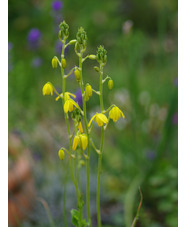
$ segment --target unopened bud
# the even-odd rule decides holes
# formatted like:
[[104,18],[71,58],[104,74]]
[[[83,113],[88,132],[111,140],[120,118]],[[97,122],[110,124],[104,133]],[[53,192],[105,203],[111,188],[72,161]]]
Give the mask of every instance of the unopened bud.
[[98,47],[97,53],[96,58],[97,56],[97,61],[100,63],[106,63],[107,61],[107,51],[103,48],[105,47],[102,46]]
[[92,60],[96,60],[96,55],[89,55],[89,57],[88,58]]
[[95,66],[94,68],[96,72],[100,72],[100,71],[99,67]]
[[61,64],[63,68],[66,68],[66,60],[63,58],[62,57]]
[[92,95],[92,89],[91,85],[87,84],[85,90],[86,97],[91,97]]
[[71,45],[75,44],[77,40],[71,40],[69,43],[69,45]]
[[63,150],[61,148],[58,152],[58,157],[59,155],[60,160],[64,160],[65,156],[65,154]]
[[74,72],[75,77],[78,82],[80,81],[80,75],[81,77],[80,71],[77,67]]
[[57,60],[57,59],[58,58],[54,57],[52,59],[52,66],[54,69],[57,68],[57,62],[58,64]]
[[110,79],[108,82],[108,87],[111,91],[113,87],[113,80]]
[[60,38],[65,37],[63,38],[68,38],[69,34],[69,25],[64,21],[62,22],[61,22],[59,26],[60,30],[59,35]]

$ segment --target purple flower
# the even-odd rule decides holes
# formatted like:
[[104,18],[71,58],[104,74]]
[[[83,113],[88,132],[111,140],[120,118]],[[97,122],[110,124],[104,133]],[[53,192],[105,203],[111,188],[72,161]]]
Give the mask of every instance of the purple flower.
[[13,47],[13,44],[10,42],[8,42],[8,70],[9,72],[12,71],[13,67],[12,62],[12,56],[11,53],[12,55],[11,51]]
[[41,32],[38,30],[40,29],[34,28],[30,30],[27,37],[28,43],[30,47],[35,49],[39,47],[41,39]]
[[78,104],[80,107],[81,107],[83,103],[82,96],[81,89],[78,89],[75,94],[76,96],[75,100]]
[[[62,45],[63,45],[61,41],[59,40],[58,39],[55,46],[55,50],[57,54],[61,54],[62,50]],[[69,45],[65,50],[65,54],[67,54],[69,47]]]
[[172,123],[173,125],[177,125],[178,123],[178,113],[176,112],[172,117]]
[[11,51],[13,47],[13,44],[10,42],[8,42],[8,51]]
[[37,68],[41,66],[43,62],[43,61],[40,57],[36,57],[32,59],[31,65],[35,68]]
[[147,149],[146,152],[146,157],[147,159],[152,161],[153,160],[155,159],[156,155],[155,151],[150,149]]
[[178,78],[175,78],[174,80],[174,84],[177,88],[178,86]]
[[61,1],[57,0],[52,2],[52,7],[54,11],[58,11],[62,9],[63,5],[63,3]]

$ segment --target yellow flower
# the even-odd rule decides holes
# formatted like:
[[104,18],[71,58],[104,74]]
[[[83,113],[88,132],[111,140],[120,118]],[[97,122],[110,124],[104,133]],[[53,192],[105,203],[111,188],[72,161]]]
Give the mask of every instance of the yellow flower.
[[63,150],[61,148],[58,152],[58,155],[61,160],[63,160],[65,158],[65,154]]
[[78,143],[79,145],[80,140],[79,136],[75,136],[73,142],[73,143],[72,149],[75,150],[76,150]]
[[80,134],[82,135],[77,135],[74,137],[72,149],[75,150],[76,150],[77,146],[79,145],[79,147],[83,149],[84,150],[85,150],[88,144],[88,139],[86,134]]
[[53,93],[53,87],[51,83],[49,82],[48,82],[43,86],[42,93],[43,91],[43,95],[51,95],[52,97]]
[[125,117],[122,111],[116,106],[114,106],[109,112],[109,117],[115,122],[122,116],[124,119]]
[[78,124],[78,128],[81,133],[83,133],[83,128],[81,122],[81,120]]
[[72,112],[74,108],[74,106],[77,108],[79,108],[78,104],[73,100],[69,98],[69,99],[66,100],[64,106],[64,111],[65,113],[70,112]]
[[85,150],[88,144],[87,134],[86,136],[86,134],[82,134],[78,137],[80,137],[80,141],[79,146],[84,150]]
[[99,127],[103,126],[104,122],[106,125],[108,123],[108,119],[107,118],[104,114],[100,113],[96,113],[91,119],[88,125],[89,128],[91,124],[95,117],[97,123]]

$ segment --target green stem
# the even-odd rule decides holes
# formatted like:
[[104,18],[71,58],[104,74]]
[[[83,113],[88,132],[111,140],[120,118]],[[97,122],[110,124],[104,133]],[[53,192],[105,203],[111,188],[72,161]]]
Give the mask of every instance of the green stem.
[[[103,148],[104,136],[104,126],[102,126],[101,137],[100,153],[98,157],[98,168],[97,185],[97,197],[96,201],[97,205],[97,217],[98,227],[101,227],[101,221],[100,204],[100,183],[101,175],[102,159]],[[104,112],[103,97],[103,84],[102,80],[103,76],[103,64],[100,64],[100,105],[102,114]]]
[[[84,116],[83,114],[84,120],[84,121],[87,137],[88,141],[88,145],[87,147],[88,151],[87,155],[89,158],[90,154],[90,139],[89,135],[87,119],[86,110],[86,102],[84,92],[83,86],[82,69],[83,57],[83,53],[82,50],[79,56],[79,60],[80,78],[80,85],[83,101],[83,108]],[[92,226],[91,223],[90,205],[90,197],[89,180],[89,159],[90,158],[86,159],[86,174],[87,178],[86,187],[86,201],[87,213],[89,224],[90,227]]]
[[[79,203],[79,199],[77,198],[79,198],[78,187],[74,177],[73,168],[73,161],[71,155],[70,157],[70,169],[72,180],[74,184],[76,191],[77,199],[77,203]],[[72,139],[70,129],[69,123],[68,114],[64,112],[65,118],[66,123],[67,127],[68,134],[69,140],[70,154],[72,154]],[[61,64],[62,85],[62,90],[63,96],[62,103],[64,107],[65,88],[66,89],[64,69]],[[62,47],[62,51],[61,58],[64,58],[65,44],[65,40],[62,40],[63,45]]]

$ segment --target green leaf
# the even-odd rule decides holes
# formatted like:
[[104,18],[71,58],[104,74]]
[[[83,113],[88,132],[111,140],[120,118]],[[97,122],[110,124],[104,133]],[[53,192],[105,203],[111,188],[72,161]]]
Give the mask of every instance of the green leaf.
[[76,226],[78,226],[79,220],[79,211],[78,211],[74,209],[71,210],[72,220],[72,224]]

